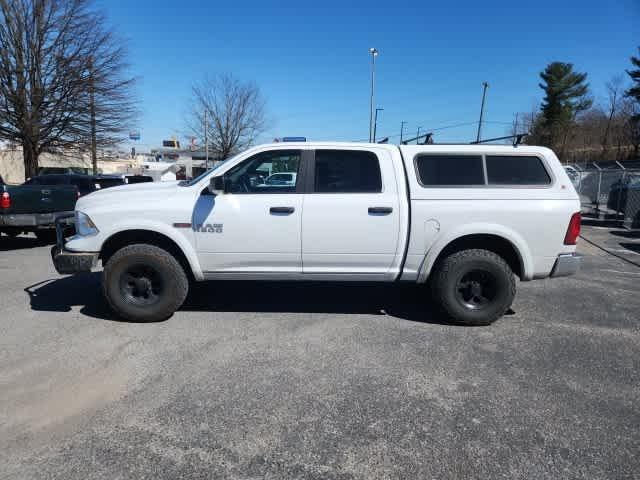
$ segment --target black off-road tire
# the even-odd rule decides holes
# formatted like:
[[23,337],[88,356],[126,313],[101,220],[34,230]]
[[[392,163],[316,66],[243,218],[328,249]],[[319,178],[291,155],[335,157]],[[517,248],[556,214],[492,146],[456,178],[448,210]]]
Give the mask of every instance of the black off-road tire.
[[[136,322],[152,322],[168,319],[182,305],[188,293],[189,281],[183,268],[175,257],[163,249],[150,244],[134,244],[122,248],[111,256],[104,267],[103,280],[103,293],[111,308],[123,319]],[[148,298],[143,297],[146,291]]]
[[[480,249],[470,249],[454,253],[447,257],[437,264],[430,280],[434,299],[443,310],[456,322],[471,326],[480,326],[489,325],[505,314],[510,307],[515,296],[516,288],[514,275],[510,267],[504,259],[491,251]],[[474,297],[474,293],[478,286],[469,284],[474,282],[474,276],[481,279],[474,284],[487,283],[485,296],[490,298],[483,297],[481,293],[478,297]],[[483,304],[476,298],[485,298],[487,304]],[[463,297],[473,297],[469,300]]]
[[39,242],[46,244],[52,244],[56,243],[57,238],[56,237],[56,229],[43,229],[41,230],[36,230],[34,233]]

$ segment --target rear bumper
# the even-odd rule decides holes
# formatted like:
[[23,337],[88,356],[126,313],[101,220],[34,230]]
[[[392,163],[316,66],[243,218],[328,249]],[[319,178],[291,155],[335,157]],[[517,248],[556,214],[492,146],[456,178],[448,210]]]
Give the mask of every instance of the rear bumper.
[[71,274],[83,272],[89,272],[97,263],[99,254],[96,252],[72,252],[64,249],[65,240],[64,233],[66,227],[73,224],[73,213],[64,216],[60,216],[55,222],[56,230],[56,244],[51,251],[52,260],[57,272],[61,274]]
[[559,255],[555,263],[552,271],[550,276],[555,278],[556,277],[560,277],[569,276],[577,273],[580,269],[581,264],[582,256],[575,253],[569,254],[563,254]]
[[55,226],[57,219],[63,217],[68,218],[69,216],[73,216],[73,212],[53,212],[51,213],[16,214],[0,214],[0,226],[15,227],[51,228]]

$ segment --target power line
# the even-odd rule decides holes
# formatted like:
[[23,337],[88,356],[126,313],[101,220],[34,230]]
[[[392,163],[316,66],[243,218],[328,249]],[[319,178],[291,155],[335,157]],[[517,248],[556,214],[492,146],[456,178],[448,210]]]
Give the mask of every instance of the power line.
[[[477,121],[462,122],[449,125],[446,125],[434,128],[421,128],[421,131],[432,132],[440,131],[468,126],[477,125],[479,121],[475,120]],[[506,125],[512,125],[513,122],[493,121],[483,120],[483,123]],[[390,139],[395,138],[399,138],[404,134],[400,133],[389,135],[380,135],[381,138],[387,137]],[[324,138],[334,139],[342,137],[345,138],[340,134],[336,134],[334,135],[325,135]],[[359,143],[363,142],[367,142],[370,140],[367,138],[356,140],[351,140],[352,142]],[[408,122],[404,122],[404,126],[410,123]]]
[[[472,122],[467,122],[450,125],[434,128],[420,129],[429,132],[440,131],[448,129],[458,128],[464,126],[468,126],[478,124],[477,120]],[[383,135],[383,137],[394,138],[399,138],[402,134],[396,134],[392,135]],[[354,142],[364,142],[368,140],[366,138],[361,140],[354,140]]]
[[[439,131],[467,126],[477,125],[480,121],[472,121],[468,122],[463,122],[434,128],[420,129],[428,132],[432,132]],[[483,124],[490,123],[488,124],[511,125],[514,123],[513,122],[497,121],[491,121],[483,120]],[[400,137],[400,134],[396,134],[394,135],[385,135],[385,137],[392,138],[396,138]],[[357,141],[367,141],[365,139]]]

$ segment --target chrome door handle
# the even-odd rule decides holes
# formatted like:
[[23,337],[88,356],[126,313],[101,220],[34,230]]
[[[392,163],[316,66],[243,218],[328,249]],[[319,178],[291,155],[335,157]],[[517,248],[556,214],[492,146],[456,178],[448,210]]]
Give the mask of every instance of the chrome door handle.
[[275,215],[289,215],[293,213],[294,213],[295,209],[294,207],[270,207],[269,212],[270,210],[270,214]]
[[368,209],[368,213],[372,215],[387,215],[392,213],[394,208],[390,207],[369,207]]

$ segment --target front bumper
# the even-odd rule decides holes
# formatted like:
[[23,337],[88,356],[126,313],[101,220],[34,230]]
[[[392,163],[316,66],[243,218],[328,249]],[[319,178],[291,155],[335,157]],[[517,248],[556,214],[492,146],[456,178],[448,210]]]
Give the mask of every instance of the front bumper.
[[51,213],[17,214],[0,214],[0,226],[17,227],[26,227],[47,228],[54,227],[59,217],[60,218],[67,218],[74,215],[73,212],[53,212]]
[[89,272],[97,263],[98,257],[98,253],[73,252],[62,250],[56,245],[52,249],[51,253],[53,262],[57,272],[61,274],[71,274],[83,272]]
[[52,260],[57,272],[61,274],[71,274],[83,272],[89,272],[97,264],[98,256],[98,252],[72,252],[64,249],[65,238],[64,235],[65,230],[72,223],[73,213],[56,219],[56,244],[51,251]]
[[560,277],[569,276],[577,273],[580,269],[581,264],[582,256],[575,253],[568,254],[563,254],[559,255],[555,263],[550,276],[555,278],[556,277]]

